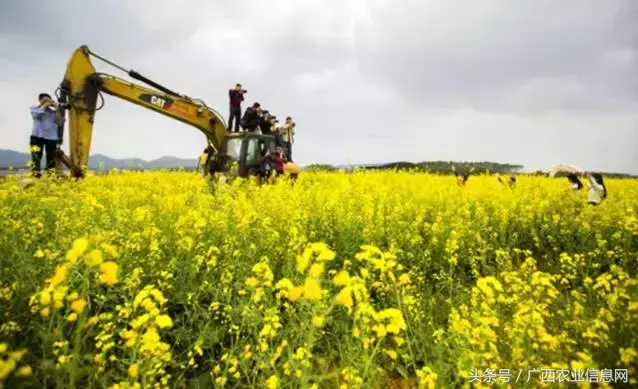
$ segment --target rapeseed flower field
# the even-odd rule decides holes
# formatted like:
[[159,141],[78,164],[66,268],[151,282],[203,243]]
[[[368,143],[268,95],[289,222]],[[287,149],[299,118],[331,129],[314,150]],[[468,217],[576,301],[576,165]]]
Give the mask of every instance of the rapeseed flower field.
[[[23,190],[12,177],[0,184],[0,388],[260,388],[513,387],[519,370],[537,372],[526,385],[543,388],[540,371],[552,369],[556,375],[579,371],[595,374],[599,387],[613,387],[609,371],[625,370],[628,385],[638,385],[638,180],[607,180],[609,196],[598,208],[586,205],[586,194],[571,194],[566,180],[521,176],[515,189],[500,184],[494,176],[473,176],[463,188],[451,177],[405,172],[304,173],[294,185],[284,181],[260,187],[239,180],[216,188],[192,172],[115,172],[74,182],[44,179]],[[488,380],[488,375],[511,373],[511,380]]]

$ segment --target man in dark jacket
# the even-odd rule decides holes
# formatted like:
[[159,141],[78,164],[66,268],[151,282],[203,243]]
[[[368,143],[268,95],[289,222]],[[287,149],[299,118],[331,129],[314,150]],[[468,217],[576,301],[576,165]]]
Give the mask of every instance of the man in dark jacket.
[[268,110],[264,110],[260,118],[260,121],[259,126],[262,133],[263,134],[269,134],[273,131],[271,131],[272,123],[272,116],[269,112]]
[[255,102],[252,106],[247,108],[241,121],[241,125],[244,130],[252,132],[256,130],[260,123],[261,107],[259,103]]
[[228,124],[228,130],[230,133],[234,121],[234,132],[239,132],[240,121],[241,117],[241,104],[244,100],[244,95],[247,91],[242,88],[241,84],[237,83],[235,88],[229,90],[230,108],[230,114]]

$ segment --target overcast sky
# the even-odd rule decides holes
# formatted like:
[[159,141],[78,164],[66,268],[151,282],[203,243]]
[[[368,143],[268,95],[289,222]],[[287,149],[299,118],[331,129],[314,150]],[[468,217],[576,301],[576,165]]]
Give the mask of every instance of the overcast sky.
[[[86,43],[93,51],[191,97],[199,97],[228,117],[227,89],[239,80],[248,91],[246,104],[256,101],[280,117],[294,116],[298,133],[293,149],[295,159],[302,164],[321,162],[327,163],[437,160],[492,161],[524,164],[528,169],[545,168],[557,163],[575,164],[589,170],[638,173],[638,1],[634,0],[304,0],[232,1],[190,0],[170,1],[0,0],[0,147],[26,151],[32,123],[28,111],[41,91],[53,92],[63,77],[67,60],[75,48]],[[149,159],[166,155],[193,158],[202,151],[206,139],[197,129],[107,95],[105,108],[97,113],[91,152],[116,157],[138,157]],[[124,77],[120,71],[96,61],[97,70]]]

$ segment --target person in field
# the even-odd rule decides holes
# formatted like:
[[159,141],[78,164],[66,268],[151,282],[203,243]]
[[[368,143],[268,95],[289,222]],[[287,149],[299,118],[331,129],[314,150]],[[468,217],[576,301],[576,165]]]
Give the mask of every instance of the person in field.
[[283,149],[279,146],[277,146],[274,153],[269,150],[271,149],[266,149],[260,168],[259,174],[262,181],[270,179],[274,176],[279,176],[284,174],[284,167],[287,162]]
[[453,171],[457,180],[457,185],[462,186],[466,185],[472,172],[476,169],[472,168],[464,175],[459,175],[455,167],[456,166],[452,166]]
[[55,168],[55,155],[58,143],[58,126],[56,118],[56,109],[57,105],[48,93],[40,93],[38,97],[39,104],[31,107],[30,111],[33,121],[32,132],[30,138],[30,145],[33,165],[32,170],[35,177],[41,177],[41,162],[44,151],[46,154],[46,170],[50,171]]
[[276,171],[276,175],[279,176],[284,174],[284,166],[288,161],[282,147],[276,147],[275,152],[272,158],[272,162],[274,170]]
[[577,175],[573,173],[568,173],[567,178],[570,183],[570,185],[569,189],[574,192],[578,192],[579,191],[584,187],[582,182],[580,180]]
[[501,177],[498,177],[498,180],[501,184],[506,185],[510,187],[510,189],[513,189],[515,187],[516,183],[516,177],[512,175],[508,178],[507,183],[502,180]]
[[588,173],[587,175],[589,187],[588,196],[588,204],[595,206],[599,205],[607,196],[607,190],[605,185],[603,179],[602,175],[598,173]]

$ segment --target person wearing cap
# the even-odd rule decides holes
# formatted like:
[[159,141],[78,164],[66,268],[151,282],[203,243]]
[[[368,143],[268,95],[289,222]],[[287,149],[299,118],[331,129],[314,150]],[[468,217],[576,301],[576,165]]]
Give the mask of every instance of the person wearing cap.
[[241,84],[237,83],[235,87],[229,90],[229,98],[230,112],[227,130],[230,132],[232,128],[234,122],[234,132],[240,132],[241,108],[241,104],[244,100],[244,95],[247,91],[243,89]]
[[58,134],[58,125],[56,119],[56,110],[54,109],[57,105],[48,93],[40,93],[38,97],[39,104],[31,107],[30,111],[33,121],[32,132],[30,138],[30,146],[33,164],[32,169],[36,177],[41,177],[41,162],[44,151],[46,154],[46,170],[50,170],[55,168],[55,157],[57,146],[59,141]]

